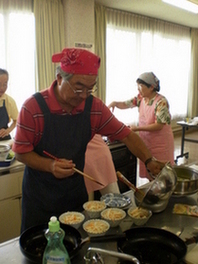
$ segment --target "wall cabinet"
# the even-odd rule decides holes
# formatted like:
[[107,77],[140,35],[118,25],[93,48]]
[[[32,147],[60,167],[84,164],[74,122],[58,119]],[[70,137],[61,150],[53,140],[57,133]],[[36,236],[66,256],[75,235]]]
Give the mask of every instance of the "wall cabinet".
[[22,185],[22,181],[23,177],[24,165],[21,164],[16,170],[13,166],[11,170],[6,170],[0,171],[0,243],[4,242],[7,240],[11,239],[20,235],[21,219],[21,207]]

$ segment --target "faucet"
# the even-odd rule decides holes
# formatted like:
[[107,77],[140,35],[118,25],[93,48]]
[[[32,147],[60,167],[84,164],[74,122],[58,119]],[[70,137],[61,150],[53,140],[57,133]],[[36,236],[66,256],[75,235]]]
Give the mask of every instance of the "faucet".
[[[123,253],[121,253],[114,251],[102,249],[101,248],[89,247],[85,256],[84,255],[85,264],[89,264],[93,263],[90,261],[92,260],[91,256],[92,254],[90,253],[101,253],[105,255],[109,255],[110,256],[119,258],[130,261],[136,264],[140,264],[140,261],[135,257],[134,256]],[[104,264],[104,262],[101,257],[100,259],[100,263]],[[94,256],[95,263],[97,263],[96,257]]]

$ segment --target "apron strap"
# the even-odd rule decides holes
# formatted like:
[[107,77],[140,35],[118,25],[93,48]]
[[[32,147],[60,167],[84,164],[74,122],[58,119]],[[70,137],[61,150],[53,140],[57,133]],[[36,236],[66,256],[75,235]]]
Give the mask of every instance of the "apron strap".
[[33,95],[34,96],[42,111],[44,115],[50,113],[50,111],[45,100],[41,94],[42,93],[38,92]]

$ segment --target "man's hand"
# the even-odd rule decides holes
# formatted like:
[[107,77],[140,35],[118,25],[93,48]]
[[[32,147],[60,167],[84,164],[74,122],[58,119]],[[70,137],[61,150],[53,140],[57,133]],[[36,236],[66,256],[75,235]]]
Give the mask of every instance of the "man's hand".
[[148,172],[150,177],[149,176],[149,180],[154,180],[156,177],[161,171],[167,162],[165,162],[159,161],[153,158],[146,166]]
[[53,160],[52,159],[51,168],[51,172],[56,178],[61,179],[65,178],[74,174],[76,172],[72,169],[76,166],[75,165],[72,160],[60,159],[59,161]]

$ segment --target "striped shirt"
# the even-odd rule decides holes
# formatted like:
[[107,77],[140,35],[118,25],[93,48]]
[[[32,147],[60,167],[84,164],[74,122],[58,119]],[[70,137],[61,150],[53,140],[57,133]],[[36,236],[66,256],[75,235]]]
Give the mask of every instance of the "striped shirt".
[[[14,152],[19,153],[26,153],[32,151],[39,142],[43,134],[44,124],[44,117],[42,112],[35,98],[33,96],[26,100],[21,109],[17,122],[17,129],[12,148]],[[91,125],[92,137],[96,134],[100,134],[108,137],[112,141],[117,140],[121,140],[127,136],[131,132],[129,128],[125,126],[122,122],[118,121],[105,104],[97,97],[93,97],[93,101],[90,115]],[[51,113],[59,115],[68,115],[68,113],[61,108],[55,96],[54,91],[54,86],[56,85],[56,81],[52,83],[50,88],[40,91],[45,100],[49,108]],[[74,108],[70,114],[71,115],[75,115],[80,113],[84,110],[85,102],[84,100],[80,105]]]

